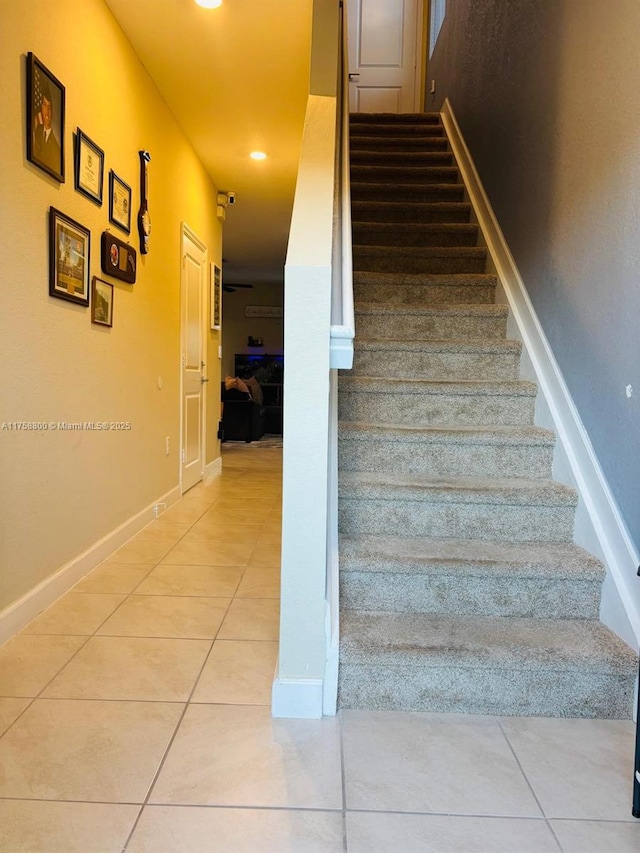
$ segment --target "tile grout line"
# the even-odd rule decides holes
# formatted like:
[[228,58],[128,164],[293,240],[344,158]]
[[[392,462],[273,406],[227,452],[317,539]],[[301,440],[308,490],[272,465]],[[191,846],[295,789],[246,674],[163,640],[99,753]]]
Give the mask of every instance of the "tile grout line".
[[344,746],[344,732],[343,727],[344,721],[344,717],[341,710],[337,710],[338,721],[339,725],[340,745],[341,778],[342,796],[342,818],[343,840],[343,853],[348,853],[347,816],[346,783],[345,753]]
[[551,824],[527,774],[524,769],[516,752],[500,719],[496,717],[496,721],[501,732],[527,784],[536,803],[555,842],[559,849],[560,853],[564,853],[564,849]]

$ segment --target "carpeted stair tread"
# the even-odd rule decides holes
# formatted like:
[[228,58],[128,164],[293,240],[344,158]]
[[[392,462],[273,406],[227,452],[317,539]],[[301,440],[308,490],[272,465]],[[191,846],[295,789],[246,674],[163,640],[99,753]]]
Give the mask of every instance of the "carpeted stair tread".
[[434,183],[456,183],[459,178],[459,171],[456,166],[434,165],[417,165],[381,164],[371,165],[357,164],[351,166],[351,182],[394,184],[412,182],[417,184]]
[[410,426],[350,421],[342,421],[339,425],[339,435],[346,440],[368,442],[379,442],[393,440],[419,444],[425,441],[444,444],[448,443],[478,445],[523,445],[552,447],[555,443],[555,434],[550,430],[533,426],[503,426],[499,427],[459,426]]
[[409,222],[420,224],[435,222],[441,223],[468,222],[470,217],[471,207],[469,203],[460,201],[448,202],[425,202],[384,200],[374,201],[360,201],[352,198],[351,212],[353,221],[361,221],[391,223],[405,223]]
[[427,666],[431,668],[442,668],[462,666],[483,669],[498,668],[539,670],[567,668],[571,670],[616,673],[632,676],[637,666],[634,652],[608,629],[595,620],[525,619],[498,617],[470,617],[399,613],[346,611],[341,618],[341,657],[344,663],[363,663],[384,666]]
[[577,503],[576,490],[555,481],[508,478],[431,478],[424,476],[396,474],[392,481],[374,472],[345,472],[341,473],[338,492],[341,497],[366,501],[395,501],[399,500],[423,503],[482,504],[517,506],[574,507]]
[[602,581],[605,573],[602,563],[589,553],[573,543],[517,542],[459,539],[411,538],[396,536],[378,536],[361,535],[340,537],[340,571],[346,573],[355,572],[446,575],[453,573],[469,577],[493,575],[501,577],[506,574],[521,577],[546,577],[558,579],[588,578]]
[[401,378],[366,376],[354,376],[348,372],[340,373],[340,387],[346,391],[384,394],[395,393],[422,395],[441,395],[448,396],[453,394],[461,396],[517,396],[533,398],[537,395],[537,385],[527,380],[484,381],[480,380],[439,381],[410,378]]

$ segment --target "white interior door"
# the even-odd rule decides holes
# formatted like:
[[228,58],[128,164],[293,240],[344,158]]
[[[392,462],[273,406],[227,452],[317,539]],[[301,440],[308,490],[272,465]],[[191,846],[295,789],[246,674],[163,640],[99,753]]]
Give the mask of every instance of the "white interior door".
[[350,90],[350,111],[355,112],[389,112],[393,113],[412,112],[417,109],[416,96],[419,92],[419,86],[416,79],[419,72],[418,47],[422,42],[420,30],[422,19],[420,0],[348,0],[348,23]]
[[206,375],[205,341],[204,324],[207,275],[207,249],[183,225],[182,244],[181,308],[181,484],[183,493],[200,481],[204,470],[205,439],[204,384],[207,380]]

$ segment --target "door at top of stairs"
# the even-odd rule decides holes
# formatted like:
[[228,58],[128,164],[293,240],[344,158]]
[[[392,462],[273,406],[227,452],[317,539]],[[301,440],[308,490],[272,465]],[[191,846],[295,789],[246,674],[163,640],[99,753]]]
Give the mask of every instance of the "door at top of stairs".
[[418,109],[420,64],[418,60],[422,42],[422,9],[420,0],[349,0],[348,12],[350,93],[350,111],[365,113],[394,113],[411,112]]

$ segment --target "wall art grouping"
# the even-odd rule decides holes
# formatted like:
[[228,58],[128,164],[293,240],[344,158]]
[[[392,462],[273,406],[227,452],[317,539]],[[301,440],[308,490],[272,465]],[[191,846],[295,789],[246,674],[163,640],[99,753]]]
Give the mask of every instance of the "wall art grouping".
[[[91,318],[93,323],[112,326],[114,285],[90,275],[91,232],[87,228],[51,205],[49,212],[49,295],[83,306],[92,306]],[[64,84],[30,51],[26,58],[26,159],[60,184],[65,182],[65,90]],[[79,127],[73,136],[74,189],[98,206],[102,207],[105,170],[105,151]],[[102,272],[131,285],[136,281],[136,249],[112,235],[108,229],[102,235],[101,248]],[[131,231],[132,188],[111,168],[109,174],[108,218],[110,223],[129,235]],[[140,159],[141,185],[141,201],[138,223],[141,254],[149,252],[150,219],[148,209],[148,179],[147,166],[151,159],[149,151],[138,151]]]

